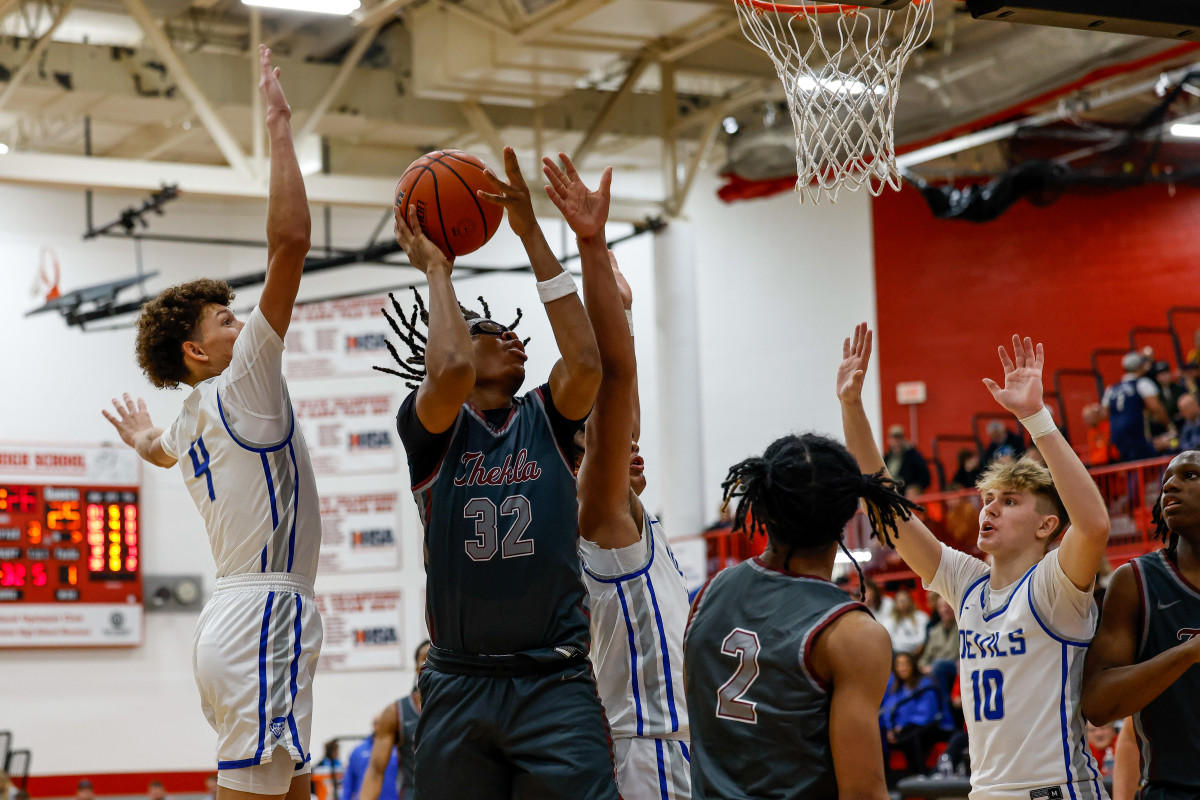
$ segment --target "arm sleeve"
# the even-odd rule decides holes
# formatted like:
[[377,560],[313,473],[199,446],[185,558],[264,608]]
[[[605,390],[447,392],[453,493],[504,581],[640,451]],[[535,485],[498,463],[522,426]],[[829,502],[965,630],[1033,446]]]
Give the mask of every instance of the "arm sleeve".
[[603,548],[581,537],[579,543],[580,554],[586,567],[592,572],[606,578],[621,577],[637,571],[646,565],[649,555],[647,538],[644,534],[637,542],[622,548],[608,549]]
[[1098,616],[1092,590],[1080,591],[1063,571],[1059,559],[1060,551],[1056,549],[1047,555],[1035,568],[1030,580],[1030,591],[1034,609],[1043,625],[1059,638],[1074,641],[1090,641],[1095,632]]
[[257,307],[250,314],[236,339],[230,364],[219,378],[218,390],[223,409],[227,412],[226,422],[243,438],[254,443],[274,443],[284,438],[291,424],[291,410],[286,394],[282,371],[283,342]]
[[178,430],[182,424],[182,414],[179,415],[171,425],[160,436],[160,443],[164,453],[178,461],[182,454],[178,445]]
[[540,387],[550,425],[557,443],[562,452],[568,454],[573,451],[573,438],[583,426],[585,419],[575,420],[568,420],[559,412],[554,403],[550,387],[548,383]]
[[418,418],[415,407],[417,390],[413,390],[401,404],[397,414],[397,430],[408,457],[411,481],[414,486],[429,478],[436,469],[457,428],[454,424],[443,433],[433,434],[427,431]]
[[1138,395],[1144,399],[1158,396],[1159,393],[1155,383],[1148,378],[1142,377],[1137,380],[1136,384]]
[[989,569],[985,563],[978,559],[956,550],[942,543],[942,555],[934,579],[923,587],[935,592],[950,602],[957,615],[962,603],[963,596],[969,586],[977,580],[989,573]]

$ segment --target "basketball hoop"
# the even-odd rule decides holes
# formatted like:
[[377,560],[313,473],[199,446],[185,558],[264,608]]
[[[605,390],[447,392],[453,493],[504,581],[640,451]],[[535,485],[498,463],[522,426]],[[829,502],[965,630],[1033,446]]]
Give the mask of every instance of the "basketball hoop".
[[769,55],[784,86],[796,137],[797,193],[818,205],[825,199],[836,203],[841,186],[848,185],[853,192],[864,186],[876,197],[888,186],[898,190],[902,181],[895,160],[894,123],[901,73],[912,53],[930,37],[934,19],[932,0],[862,0],[860,5],[816,3],[785,4],[764,0],[734,0],[743,31],[749,40]]

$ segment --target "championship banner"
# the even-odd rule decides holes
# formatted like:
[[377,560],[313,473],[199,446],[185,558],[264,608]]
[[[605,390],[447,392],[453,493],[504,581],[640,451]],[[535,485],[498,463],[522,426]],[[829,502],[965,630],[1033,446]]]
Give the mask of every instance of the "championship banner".
[[402,627],[401,592],[397,590],[317,594],[315,599],[317,608],[322,616],[324,639],[318,663],[318,670],[339,672],[377,670],[399,670],[402,665]]
[[295,305],[286,340],[286,348],[283,355],[283,372],[288,381],[364,376],[371,373],[374,365],[387,366],[392,360],[384,344],[389,327],[379,309],[390,306],[390,300],[384,295],[375,295]]
[[136,485],[140,483],[140,459],[132,449],[124,447],[33,445],[0,443],[0,482],[22,482],[45,483],[68,482],[74,485]]
[[398,569],[401,565],[398,512],[400,497],[398,492],[335,494],[325,492],[320,495],[320,509],[322,524],[322,540],[319,557],[318,571],[323,574],[374,571],[388,571]]
[[303,430],[316,476],[338,476],[360,474],[392,473],[397,469],[399,445],[395,424],[395,417],[400,400],[391,394],[293,399],[297,418]]

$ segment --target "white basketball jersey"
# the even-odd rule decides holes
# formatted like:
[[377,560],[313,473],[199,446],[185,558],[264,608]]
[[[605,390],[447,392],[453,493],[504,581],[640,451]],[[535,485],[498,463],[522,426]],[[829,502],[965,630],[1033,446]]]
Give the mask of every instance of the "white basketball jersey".
[[608,551],[582,539],[580,547],[584,568],[584,582],[589,594],[591,641],[590,655],[595,668],[599,694],[606,710],[614,738],[641,736],[687,741],[689,736],[683,679],[683,637],[689,609],[688,591],[660,523],[643,508],[642,541],[625,548]]
[[217,570],[216,578],[246,573],[287,572],[315,579],[322,530],[314,475],[303,435],[296,422],[282,373],[283,342],[255,307],[235,341],[231,363],[221,375],[196,384],[172,426],[160,437],[164,452],[177,459],[188,489],[205,522]]
[[1099,618],[1091,591],[1079,591],[1062,570],[1055,549],[1011,586],[996,590],[990,584],[991,571],[984,562],[943,545],[941,562],[934,580],[926,587],[946,598],[955,608],[960,640],[959,674],[963,709],[967,724],[972,770],[970,800],[1107,800],[1099,769],[1087,746],[1086,727],[1079,708],[1084,657]]

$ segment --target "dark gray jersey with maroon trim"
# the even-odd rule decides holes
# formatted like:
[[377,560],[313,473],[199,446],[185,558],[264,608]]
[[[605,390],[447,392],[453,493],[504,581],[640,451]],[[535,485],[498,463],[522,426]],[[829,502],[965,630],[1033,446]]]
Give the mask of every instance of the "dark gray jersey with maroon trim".
[[414,475],[414,492],[425,531],[429,633],[435,649],[466,655],[524,655],[542,663],[587,655],[590,628],[583,604],[585,596],[578,550],[577,492],[575,478],[553,428],[543,386],[515,399],[505,418],[492,419],[469,404],[463,404],[437,465],[428,476]]
[[753,559],[719,573],[699,595],[684,641],[686,695],[691,725],[691,766],[694,798],[730,800],[767,797],[812,800],[836,800],[838,794],[829,739],[830,694],[812,672],[810,649],[818,634],[842,614],[867,608],[824,579],[778,572]]
[[[1200,737],[1196,736],[1195,723],[1197,710],[1200,706],[1200,666],[1193,666],[1134,717],[1141,749],[1143,780],[1152,784],[1165,784],[1181,790],[1186,788],[1185,796],[1200,796]],[[1190,584],[1167,557],[1165,551],[1159,550],[1136,558],[1131,562],[1140,597],[1141,627],[1136,662],[1141,663],[1200,634],[1200,590]]]
[[413,800],[415,793],[413,775],[415,760],[415,741],[420,712],[416,707],[411,694],[396,701],[399,729],[401,733],[401,741],[397,748],[398,759],[397,780],[397,793],[399,800]]

